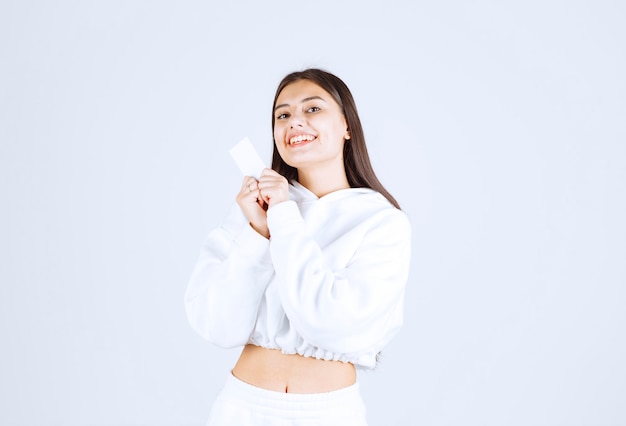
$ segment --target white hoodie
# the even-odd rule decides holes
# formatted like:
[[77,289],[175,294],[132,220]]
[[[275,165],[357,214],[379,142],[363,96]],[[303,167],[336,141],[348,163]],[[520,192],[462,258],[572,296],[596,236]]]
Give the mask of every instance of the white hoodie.
[[397,332],[402,324],[404,291],[408,276],[410,259],[410,224],[405,214],[393,206],[379,193],[370,189],[358,188],[339,190],[319,198],[297,182],[290,184],[290,200],[268,208],[267,219],[271,237],[269,241],[252,229],[236,204],[223,224],[211,232],[205,242],[187,288],[185,300],[188,319],[193,328],[203,337],[222,347],[232,347],[250,344],[321,359],[349,362],[364,368],[375,368],[377,354]]

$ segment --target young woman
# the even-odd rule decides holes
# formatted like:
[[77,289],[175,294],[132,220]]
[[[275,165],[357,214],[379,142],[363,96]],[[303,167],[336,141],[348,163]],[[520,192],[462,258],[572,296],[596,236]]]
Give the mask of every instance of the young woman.
[[236,205],[222,225],[209,234],[187,288],[185,299],[188,317],[192,326],[201,336],[223,347],[245,346],[212,409],[209,425],[366,425],[365,409],[359,392],[355,368],[375,368],[377,355],[396,333],[402,324],[403,300],[410,262],[410,224],[394,199],[380,184],[371,166],[354,100],[347,86],[335,76],[317,68],[288,74],[278,86],[272,110],[274,145],[272,169],[265,169],[259,179],[245,177],[236,199]]

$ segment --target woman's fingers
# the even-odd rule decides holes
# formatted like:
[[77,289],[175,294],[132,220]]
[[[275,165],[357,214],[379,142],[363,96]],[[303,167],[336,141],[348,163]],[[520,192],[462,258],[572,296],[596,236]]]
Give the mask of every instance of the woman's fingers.
[[246,192],[251,193],[258,189],[258,183],[255,178],[249,176],[245,176],[243,180],[242,187],[240,192],[245,194]]
[[236,201],[252,227],[264,236],[269,237],[269,233],[267,229],[267,220],[266,211],[267,207],[260,194],[257,180],[252,177],[244,177],[240,191],[236,198]]
[[264,169],[258,181],[253,177],[248,176],[244,177],[240,191],[236,198],[238,204],[252,227],[264,236],[269,237],[269,231],[267,225],[267,215],[266,211],[268,207],[279,203],[289,199],[289,195],[288,182],[283,176],[271,169]]
[[270,206],[289,200],[289,195],[288,182],[283,176],[271,169],[264,169],[257,184],[259,192],[264,201]]

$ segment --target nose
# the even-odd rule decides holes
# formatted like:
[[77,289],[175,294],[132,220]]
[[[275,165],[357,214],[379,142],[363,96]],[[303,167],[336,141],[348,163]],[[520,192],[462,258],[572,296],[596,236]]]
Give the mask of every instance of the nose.
[[290,128],[301,127],[303,126],[304,122],[304,117],[299,113],[291,113],[289,125],[290,123]]

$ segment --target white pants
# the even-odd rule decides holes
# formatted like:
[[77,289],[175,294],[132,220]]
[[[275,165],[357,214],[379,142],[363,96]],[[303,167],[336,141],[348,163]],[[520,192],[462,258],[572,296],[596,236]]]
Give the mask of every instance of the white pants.
[[349,387],[330,392],[310,394],[300,394],[286,393],[266,390],[246,383],[238,379],[231,374],[227,379],[226,383],[214,403],[207,426],[352,426],[366,426],[366,410],[359,391],[358,382]]

